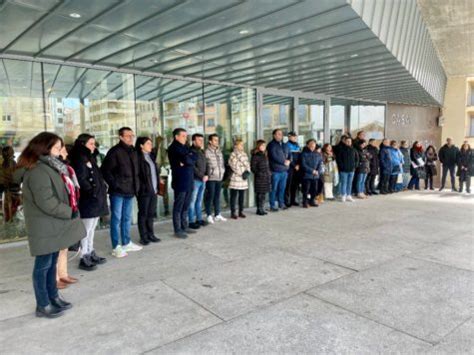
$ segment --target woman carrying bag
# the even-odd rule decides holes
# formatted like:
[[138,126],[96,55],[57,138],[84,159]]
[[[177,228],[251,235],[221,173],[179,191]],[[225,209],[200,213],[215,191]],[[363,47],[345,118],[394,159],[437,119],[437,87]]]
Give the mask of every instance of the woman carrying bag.
[[[246,218],[245,214],[243,213],[245,192],[248,188],[248,180],[250,173],[250,166],[248,157],[244,150],[243,140],[237,139],[234,144],[234,149],[229,158],[229,165],[232,171],[229,185],[230,193],[231,219]],[[236,212],[236,201],[238,195],[238,215]]]
[[56,267],[59,250],[65,249],[81,240],[86,234],[85,229],[79,218],[74,185],[68,175],[68,167],[58,159],[63,145],[62,139],[54,133],[44,132],[34,137],[29,143],[20,156],[16,177],[18,181],[23,181],[24,211],[25,221],[31,255],[35,257],[33,276],[33,283],[37,305],[35,314],[39,317],[55,318],[62,315],[65,310],[71,308],[71,304],[63,300],[59,295],[56,285]]
[[425,162],[426,160],[425,169],[426,174],[425,181],[425,190],[430,189],[430,190],[434,190],[433,183],[433,177],[437,175],[436,160],[437,162],[438,158],[436,150],[431,144],[426,150],[425,155]]

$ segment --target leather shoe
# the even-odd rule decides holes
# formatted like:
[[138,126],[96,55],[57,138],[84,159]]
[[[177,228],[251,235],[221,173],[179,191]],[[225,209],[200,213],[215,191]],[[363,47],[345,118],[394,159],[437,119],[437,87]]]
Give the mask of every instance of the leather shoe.
[[152,235],[148,237],[148,240],[153,243],[156,243],[161,241],[162,240],[153,235]]
[[141,237],[139,243],[145,246],[149,244],[151,242],[147,239],[143,239]]
[[184,232],[179,232],[174,234],[175,237],[180,239],[184,239],[188,238],[188,235]]
[[72,304],[62,299],[59,296],[55,298],[50,300],[51,305],[61,310],[66,310],[72,308]]
[[63,310],[54,306],[50,304],[45,307],[36,306],[36,316],[39,317],[52,318],[56,318],[63,315]]
[[92,262],[98,265],[106,264],[107,260],[105,257],[101,257],[96,254],[95,250],[94,249],[91,253],[90,257]]

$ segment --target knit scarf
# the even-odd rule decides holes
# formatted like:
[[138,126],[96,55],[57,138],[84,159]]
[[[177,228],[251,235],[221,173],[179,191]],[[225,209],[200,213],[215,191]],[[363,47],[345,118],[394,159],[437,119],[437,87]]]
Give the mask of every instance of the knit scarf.
[[59,173],[63,182],[64,182],[69,199],[69,204],[73,212],[78,212],[79,190],[79,184],[75,173],[73,168],[63,162],[58,158],[49,155],[47,156],[41,156],[40,160],[45,163]]

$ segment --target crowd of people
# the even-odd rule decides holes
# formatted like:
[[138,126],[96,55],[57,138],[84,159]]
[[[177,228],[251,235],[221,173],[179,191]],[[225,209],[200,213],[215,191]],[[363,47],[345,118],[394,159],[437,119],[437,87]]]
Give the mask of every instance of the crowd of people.
[[[362,200],[374,195],[395,193],[407,189],[420,189],[420,180],[426,181],[424,188],[434,190],[433,177],[437,175],[437,160],[442,166],[441,191],[445,188],[448,172],[451,179],[451,190],[470,193],[470,179],[474,171],[474,154],[466,141],[459,150],[449,139],[438,152],[432,145],[424,149],[421,143],[415,141],[409,149],[408,142],[383,139],[380,144],[374,139],[366,139],[366,134],[361,130],[354,139],[348,134],[343,135],[337,145],[325,144],[321,146],[313,139],[308,140],[303,148],[299,145],[297,132],[289,132],[285,143],[282,129],[274,129],[270,143],[259,139],[248,157],[243,140],[235,139],[229,159],[224,159],[218,135],[193,134],[189,146],[187,130],[179,127],[173,131],[173,140],[167,150],[172,177],[171,184],[174,194],[172,217],[175,237],[182,239],[208,225],[228,221],[221,213],[221,192],[225,184],[230,191],[230,218],[234,220],[246,218],[244,211],[246,192],[252,184],[255,194],[257,216],[263,216],[297,206],[305,208],[317,207],[327,200],[338,200],[345,203],[353,202],[355,198]],[[36,316],[52,318],[57,317],[73,306],[59,295],[58,290],[78,282],[67,272],[67,250],[75,245],[80,251],[79,269],[92,271],[107,261],[105,257],[98,255],[94,247],[94,233],[100,217],[110,214],[110,234],[113,257],[121,258],[150,244],[160,242],[154,230],[158,196],[162,195],[167,183],[160,175],[158,153],[150,137],[136,137],[131,127],[124,127],[119,130],[119,143],[110,149],[99,166],[95,137],[87,133],[79,135],[69,151],[58,134],[43,132],[34,137],[22,152],[14,169],[12,183],[16,189],[22,188],[24,213],[30,251],[34,257],[33,284],[37,303]],[[139,245],[133,242],[131,236],[133,202],[136,197],[138,208],[137,222],[139,234]],[[456,169],[459,177],[459,190],[456,189],[455,176]],[[11,159],[5,159],[4,164],[12,164]],[[4,155],[8,157],[12,153],[5,150]],[[269,208],[264,208],[268,196]]]

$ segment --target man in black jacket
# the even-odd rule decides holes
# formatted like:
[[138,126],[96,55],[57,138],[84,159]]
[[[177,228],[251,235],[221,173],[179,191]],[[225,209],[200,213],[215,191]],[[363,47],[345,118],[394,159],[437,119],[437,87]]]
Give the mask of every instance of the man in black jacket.
[[376,145],[376,139],[371,138],[368,145],[367,150],[370,155],[370,170],[367,177],[366,182],[366,191],[368,195],[378,195],[378,193],[375,189],[375,181],[376,177],[379,173],[379,151]]
[[133,145],[135,136],[133,130],[128,127],[122,127],[119,131],[119,143],[110,149],[104,159],[101,169],[104,179],[108,185],[108,192],[110,196],[111,219],[110,224],[110,230],[113,250],[112,255],[118,258],[127,256],[127,252],[140,250],[143,248],[131,242],[130,232],[132,217],[133,198],[139,191],[139,174],[137,154]]
[[184,239],[188,237],[187,233],[194,233],[196,232],[188,228],[188,211],[191,201],[194,183],[194,168],[196,161],[196,156],[192,150],[187,146],[187,133],[185,129],[181,128],[176,128],[173,132],[174,139],[168,149],[168,156],[172,173],[172,187],[174,191],[173,222],[175,237]]
[[459,152],[459,149],[453,144],[451,138],[447,138],[447,143],[440,148],[438,155],[440,161],[442,165],[442,177],[440,191],[444,189],[446,181],[448,170],[449,172],[451,181],[452,191],[456,191],[455,182],[455,170]]
[[196,162],[194,166],[194,186],[190,206],[188,211],[189,223],[189,227],[193,229],[198,229],[202,226],[207,225],[207,222],[203,220],[202,213],[202,204],[205,187],[208,179],[207,168],[207,161],[203,150],[204,144],[204,135],[196,133],[192,137],[192,141],[193,143],[191,149],[196,156]]

